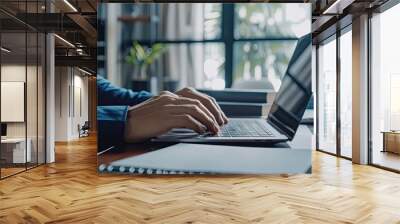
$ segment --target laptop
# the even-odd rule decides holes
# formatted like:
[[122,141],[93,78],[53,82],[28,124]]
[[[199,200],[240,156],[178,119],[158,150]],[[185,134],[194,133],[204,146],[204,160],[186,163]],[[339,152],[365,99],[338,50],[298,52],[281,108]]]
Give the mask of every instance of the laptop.
[[311,86],[311,54],[312,50],[311,37],[311,33],[299,39],[284,76],[282,79],[281,85],[272,104],[267,118],[230,118],[228,124],[221,127],[221,131],[213,136],[209,133],[203,134],[198,134],[188,129],[174,129],[167,133],[152,139],[152,141],[161,142],[177,142],[200,143],[252,143],[257,142],[276,143],[288,141],[292,140],[302,119],[308,103],[312,95]]

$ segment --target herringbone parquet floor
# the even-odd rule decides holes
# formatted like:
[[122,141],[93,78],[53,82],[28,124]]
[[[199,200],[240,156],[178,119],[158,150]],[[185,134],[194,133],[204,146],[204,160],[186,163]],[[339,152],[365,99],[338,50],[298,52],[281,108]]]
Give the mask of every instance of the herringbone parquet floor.
[[40,167],[10,178],[0,181],[0,223],[153,223],[362,223],[400,223],[400,175],[375,168],[366,166],[352,165],[351,162],[318,152],[313,153],[313,175],[275,176],[224,176],[164,177],[98,176],[96,170],[96,147],[94,138],[87,138],[80,141],[57,145],[57,163]]

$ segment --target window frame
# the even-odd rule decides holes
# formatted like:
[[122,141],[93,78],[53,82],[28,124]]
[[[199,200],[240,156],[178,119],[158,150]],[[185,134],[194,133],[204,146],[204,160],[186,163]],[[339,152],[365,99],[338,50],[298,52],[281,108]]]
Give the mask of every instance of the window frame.
[[[47,164],[47,148],[48,144],[47,137],[47,83],[46,78],[48,75],[47,61],[48,57],[48,33],[41,30],[21,21],[10,12],[0,7],[1,14],[4,14],[11,19],[21,23],[21,29],[16,31],[4,30],[1,29],[2,25],[0,22],[0,46],[2,46],[2,35],[10,33],[24,35],[24,49],[20,50],[24,52],[24,56],[20,57],[24,60],[24,70],[25,74],[24,89],[24,120],[23,125],[24,133],[21,138],[24,139],[25,161],[23,166],[19,167],[21,170],[8,174],[4,175],[4,168],[2,162],[0,162],[0,180],[8,178],[46,164]],[[35,71],[31,73],[36,77],[36,84],[34,85],[36,101],[35,103],[36,107],[36,116],[34,116],[36,120],[29,124],[30,120],[28,117],[28,109],[27,105],[28,101],[27,93],[28,77],[28,65],[33,65],[36,67]],[[36,128],[32,129],[32,130],[36,131],[35,135],[29,138],[36,140],[36,149],[35,151],[31,149],[31,156],[36,151],[35,161],[27,162],[28,158],[27,148],[28,138],[28,125],[36,125]],[[41,72],[43,88],[43,92],[41,93],[43,106],[41,105],[43,112],[42,117],[39,117],[39,64],[39,43],[41,42],[43,49],[41,49],[43,63],[43,67]],[[36,39],[32,45],[37,45],[31,49],[35,50],[36,57],[33,61],[28,63],[28,48],[30,48],[28,40],[29,39],[28,34],[32,34]],[[44,127],[41,134],[43,134],[42,147],[41,149],[43,154],[40,157],[42,161],[39,160],[39,119]],[[1,51],[0,56],[0,83],[2,80],[3,56]],[[31,3],[36,3],[36,12],[32,13],[39,13],[39,2],[48,3],[43,0],[42,1],[36,0]],[[25,20],[28,12],[27,4],[23,5]],[[45,13],[47,13],[49,9],[46,4]],[[2,151],[2,146],[0,143],[0,158]]]
[[373,48],[372,21],[374,17],[374,14],[381,14],[395,6],[400,2],[397,0],[388,0],[388,1],[376,8],[372,10],[368,11],[368,22],[367,20],[368,26],[367,36],[368,42],[368,52],[367,57],[368,63],[368,67],[367,71],[368,75],[368,106],[367,104],[368,110],[368,128],[367,132],[368,138],[367,161],[368,165],[379,168],[385,170],[397,173],[400,173],[400,170],[385,166],[374,162],[373,157],[374,150],[373,141],[373,132],[372,121],[373,117],[372,110],[373,105],[372,101],[372,97],[373,91],[372,84],[373,70],[372,65],[373,61],[372,56],[373,53],[372,46]]
[[[341,150],[341,121],[340,116],[341,110],[340,106],[341,102],[341,94],[340,89],[341,73],[340,60],[341,62],[340,46],[341,36],[348,32],[352,32],[352,22],[343,27],[339,29],[339,27],[333,34],[329,35],[322,39],[317,39],[316,46],[316,62],[317,66],[316,75],[316,95],[315,93],[316,107],[316,150],[322,152],[348,160],[352,161],[352,158],[342,155]],[[320,91],[319,80],[320,75],[319,72],[319,62],[318,64],[319,56],[319,48],[322,43],[326,44],[331,41],[336,41],[336,62],[335,60],[336,66],[336,152],[334,153],[324,150],[319,147],[319,130],[318,126],[320,121],[319,120],[319,112],[320,108],[319,103],[319,89]]]
[[[224,78],[225,82],[225,88],[231,88],[233,83],[234,69],[234,44],[240,42],[253,42],[266,41],[264,42],[273,41],[296,41],[299,39],[295,37],[266,37],[258,38],[260,37],[250,38],[235,38],[234,32],[235,30],[235,3],[218,3],[222,5],[222,19],[220,24],[221,34],[219,38],[209,39],[203,39],[195,40],[191,39],[169,40],[165,39],[147,40],[137,40],[140,44],[149,46],[155,43],[170,44],[196,44],[200,43],[204,44],[209,43],[221,43],[224,45],[225,53],[225,59],[224,68],[225,74]],[[122,41],[120,50],[125,49],[131,46],[131,41]]]

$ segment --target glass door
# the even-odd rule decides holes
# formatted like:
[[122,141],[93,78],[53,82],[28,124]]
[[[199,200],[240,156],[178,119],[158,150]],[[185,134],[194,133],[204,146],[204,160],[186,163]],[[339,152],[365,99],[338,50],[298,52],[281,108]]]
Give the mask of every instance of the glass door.
[[317,116],[317,149],[325,152],[349,159],[352,157],[352,81],[353,77],[352,72],[352,26],[350,24],[320,43],[317,48],[317,105],[318,109]]
[[317,64],[318,62],[318,121],[318,133],[317,146],[319,150],[334,154],[336,154],[336,135],[337,131],[336,118],[336,98],[337,94],[336,87],[336,79],[337,75],[336,70],[336,34],[324,42],[320,44],[317,51],[318,55]]
[[370,138],[371,142],[370,157],[370,162],[374,165],[398,171],[400,171],[400,102],[399,98],[400,94],[400,64],[398,59],[398,55],[400,51],[400,34],[396,28],[400,19],[400,3],[391,8],[378,14],[374,14],[371,20],[372,37],[371,50],[371,66],[372,66],[370,86],[371,90],[370,105]]
[[1,154],[2,168],[1,173],[3,178],[26,170],[26,162],[30,162],[31,156],[29,148],[29,143],[27,143],[26,103],[27,53],[27,36],[25,32],[17,32],[2,32],[1,37],[1,47],[2,45],[1,57],[1,121],[3,128],[1,144]]
[[342,31],[340,38],[340,155],[344,157],[351,158],[352,156],[352,36],[351,25]]
[[[44,79],[45,53],[45,35],[38,30],[32,29],[27,29],[27,50],[28,54],[27,67],[27,96],[26,100],[27,106],[27,142],[28,146],[26,150],[31,151],[30,156],[30,160],[27,164],[27,168],[35,167],[44,162],[45,153],[44,136],[44,116],[45,112],[44,108],[45,106],[44,102],[45,96],[44,94],[45,90]],[[45,5],[45,1],[35,1],[33,2],[28,2],[27,12],[35,14],[44,13],[46,9],[42,7]],[[36,16],[32,19],[38,18]]]
[[[46,56],[45,47],[46,42],[44,34],[20,20],[16,19],[8,14],[0,12],[0,45],[1,49],[0,66],[0,88],[1,92],[0,105],[1,136],[0,153],[0,178],[4,178],[37,166],[37,165],[45,163],[45,65]],[[0,3],[0,7],[10,7],[18,10],[22,16],[24,11],[32,14],[45,12],[44,4],[45,0],[41,1],[9,1]]]

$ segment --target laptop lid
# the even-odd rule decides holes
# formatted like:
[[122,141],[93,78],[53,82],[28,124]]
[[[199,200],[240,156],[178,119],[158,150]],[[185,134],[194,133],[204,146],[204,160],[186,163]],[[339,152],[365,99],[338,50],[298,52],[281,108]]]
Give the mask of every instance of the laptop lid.
[[285,135],[291,140],[294,136],[304,114],[307,105],[312,95],[311,84],[311,79],[312,43],[311,33],[302,37],[298,40],[297,45],[291,59],[290,60],[285,74],[282,80],[281,85],[272,105],[267,119],[268,123],[277,129]]

